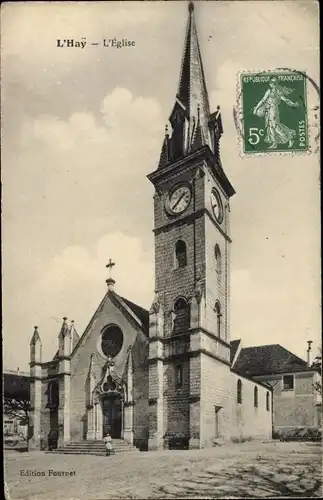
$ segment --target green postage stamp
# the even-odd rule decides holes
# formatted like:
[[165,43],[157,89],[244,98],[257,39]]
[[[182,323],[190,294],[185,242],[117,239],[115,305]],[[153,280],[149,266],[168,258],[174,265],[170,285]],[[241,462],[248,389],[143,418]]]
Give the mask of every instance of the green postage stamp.
[[274,72],[248,73],[241,73],[240,78],[242,113],[242,129],[243,149],[245,154],[280,152],[306,152],[309,148],[309,140],[308,135],[306,75],[300,72],[272,71]]

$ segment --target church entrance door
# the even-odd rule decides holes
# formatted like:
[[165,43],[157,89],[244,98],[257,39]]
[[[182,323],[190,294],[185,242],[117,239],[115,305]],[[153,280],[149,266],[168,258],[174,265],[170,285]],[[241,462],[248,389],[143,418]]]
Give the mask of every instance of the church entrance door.
[[110,432],[112,439],[121,439],[122,423],[122,400],[120,395],[109,395],[104,397],[102,401],[103,421],[103,438],[107,432]]

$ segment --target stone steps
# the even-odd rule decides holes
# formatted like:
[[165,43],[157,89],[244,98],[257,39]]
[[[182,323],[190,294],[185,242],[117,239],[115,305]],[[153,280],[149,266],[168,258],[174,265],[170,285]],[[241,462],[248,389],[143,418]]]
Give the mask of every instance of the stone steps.
[[[66,454],[89,455],[96,455],[103,456],[106,454],[105,445],[103,441],[97,441],[93,440],[89,441],[84,440],[84,441],[66,443],[65,445],[54,450],[48,451],[45,453],[58,454]],[[115,453],[132,452],[137,452],[139,451],[136,447],[125,441],[121,439],[113,440],[113,446]]]

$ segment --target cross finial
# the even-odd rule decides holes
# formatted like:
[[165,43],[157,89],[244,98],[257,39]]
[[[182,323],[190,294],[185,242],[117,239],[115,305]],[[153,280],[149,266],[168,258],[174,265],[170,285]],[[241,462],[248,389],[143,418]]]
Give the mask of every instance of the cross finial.
[[107,285],[108,285],[108,289],[109,291],[113,291],[114,286],[115,282],[111,275],[112,273],[112,269],[115,264],[110,258],[108,263],[106,266],[109,270],[109,277],[106,281]]
[[112,270],[113,266],[115,266],[115,264],[111,259],[110,257],[108,264],[106,266],[109,270],[109,278],[111,278]]

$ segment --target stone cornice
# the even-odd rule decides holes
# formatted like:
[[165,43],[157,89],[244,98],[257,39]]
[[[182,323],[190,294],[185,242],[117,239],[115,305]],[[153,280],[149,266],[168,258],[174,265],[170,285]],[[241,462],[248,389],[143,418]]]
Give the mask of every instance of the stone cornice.
[[208,209],[204,207],[186,215],[178,219],[168,221],[153,230],[154,234],[156,235],[169,230],[173,227],[184,225],[188,223],[191,223],[207,214],[208,217],[217,229],[230,244],[232,241],[230,237],[225,233],[220,224],[217,223],[212,215]]
[[29,363],[30,367],[39,366],[41,367],[45,364],[44,363],[33,361]]
[[206,355],[230,367],[231,367],[230,362],[225,360],[218,356],[204,349],[197,349],[193,351],[188,351],[180,353],[167,356],[163,358],[159,357],[150,358],[148,361],[149,364],[157,363],[157,361],[161,361],[164,363],[168,363],[176,360],[181,361],[191,358],[200,356],[202,354]]
[[202,148],[183,157],[174,163],[168,165],[163,168],[156,170],[146,177],[155,185],[161,182],[166,178],[168,180],[172,175],[176,176],[183,171],[198,166],[195,164],[199,161],[205,160],[212,169],[212,171],[216,179],[221,185],[229,197],[233,196],[236,192],[221,167],[217,163],[216,159],[208,146],[203,146]]
[[71,373],[67,372],[61,372],[54,374],[50,375],[46,375],[39,379],[42,380],[44,382],[49,381],[53,381],[53,380],[62,378],[65,376],[71,376]]
[[62,361],[64,360],[69,361],[71,360],[71,356],[67,356],[61,355],[63,356],[60,356],[56,358],[56,359],[59,361],[57,362]]
[[42,366],[45,367],[53,366],[53,367],[57,365],[58,363],[58,358],[55,358],[55,360],[52,360],[45,362],[42,363]]
[[215,340],[221,344],[222,345],[230,349],[231,349],[231,345],[210,331],[202,327],[196,327],[198,328],[191,329],[188,331],[192,334],[195,334],[200,332]]
[[158,362],[159,361],[163,361],[164,363],[164,358],[160,357],[156,357],[148,359],[148,364],[150,365]]
[[202,327],[198,327],[194,328],[190,328],[187,332],[176,335],[169,336],[165,337],[158,336],[150,337],[148,342],[159,341],[165,344],[170,343],[177,340],[187,336],[193,335],[201,332],[202,333],[215,340],[222,345],[230,349],[231,348],[230,344],[225,341],[208,330]]

